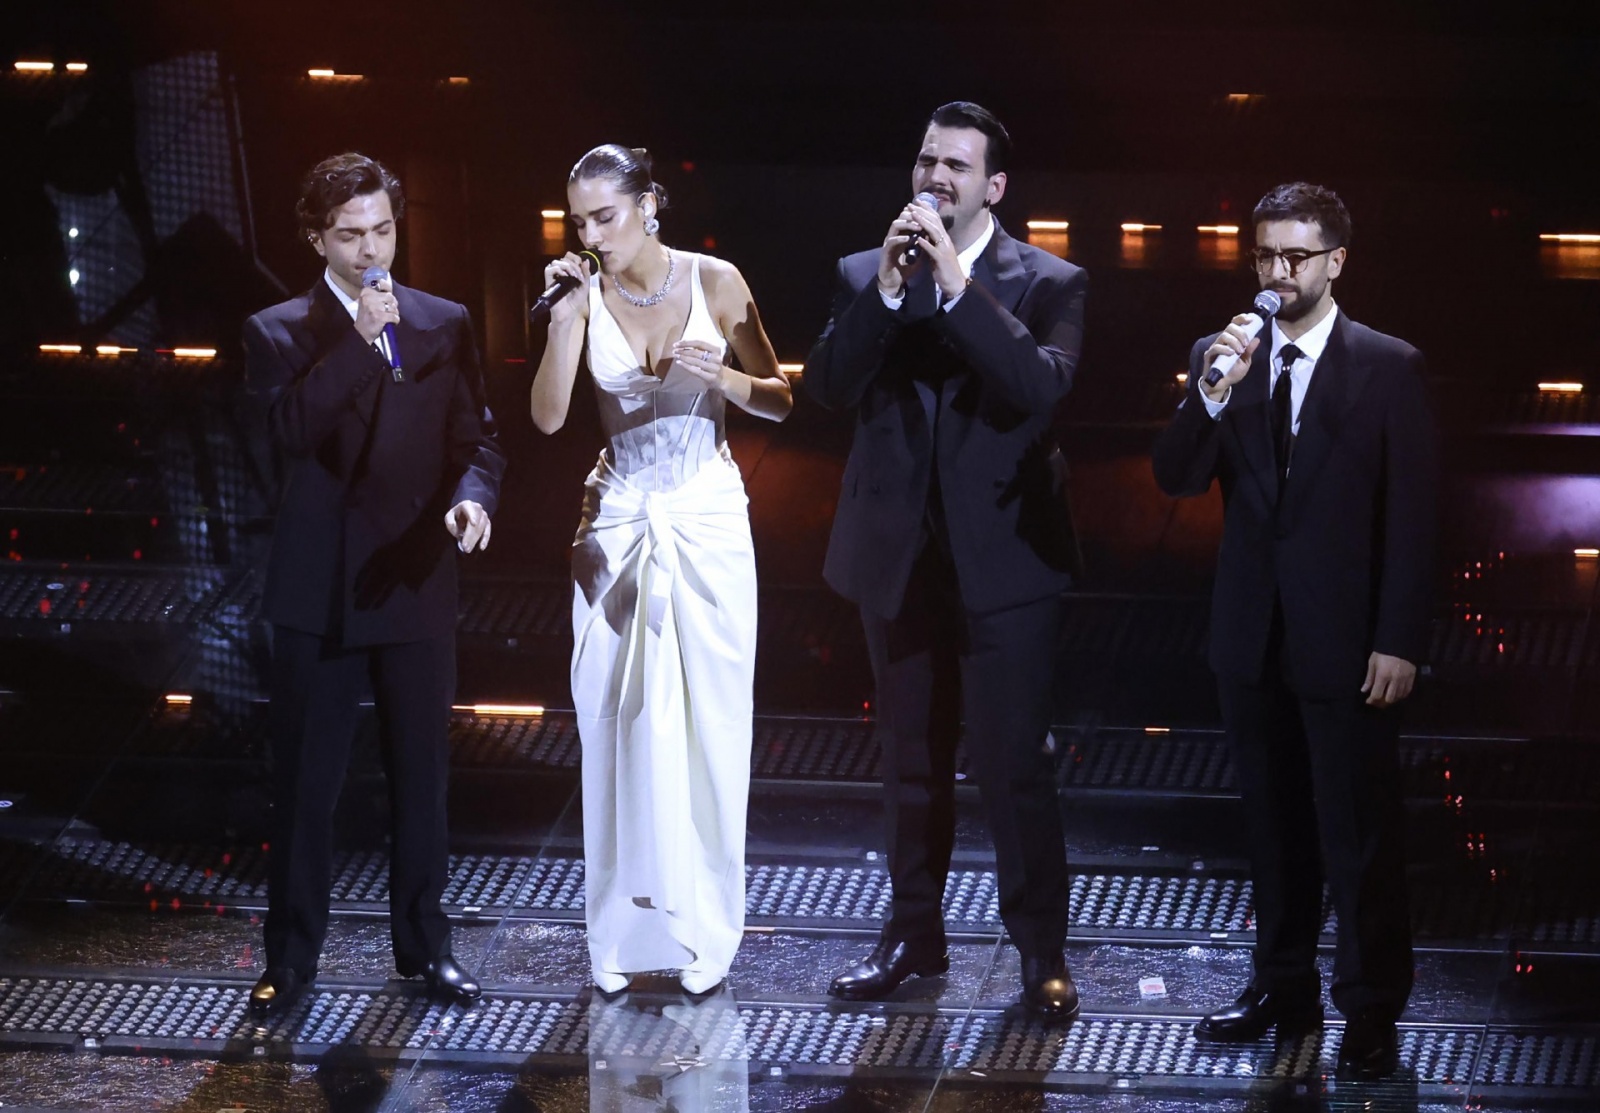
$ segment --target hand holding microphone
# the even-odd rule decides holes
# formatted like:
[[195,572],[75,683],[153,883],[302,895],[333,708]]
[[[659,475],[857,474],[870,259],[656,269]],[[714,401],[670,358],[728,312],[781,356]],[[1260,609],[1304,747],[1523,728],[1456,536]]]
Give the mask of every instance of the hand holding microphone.
[[382,267],[372,266],[363,272],[355,325],[358,331],[369,344],[376,344],[381,334],[385,339],[386,352],[395,382],[403,381],[402,363],[394,326],[401,320],[390,274]]
[[1204,354],[1208,367],[1199,386],[1214,401],[1221,401],[1233,384],[1246,376],[1250,366],[1250,358],[1259,344],[1257,336],[1266,323],[1281,307],[1281,299],[1273,291],[1263,290],[1256,295],[1253,312],[1237,315]]
[[926,232],[916,219],[913,210],[919,206],[937,213],[938,197],[930,192],[921,192],[906,206],[891,224],[883,243],[878,273],[879,288],[890,298],[898,297],[904,280],[904,273],[921,259],[922,247],[916,242],[926,236]]
[[548,313],[553,323],[570,320],[576,311],[574,300],[567,295],[587,285],[590,274],[599,272],[601,264],[598,255],[588,250],[577,253],[568,252],[565,256],[551,261],[543,271],[547,287],[529,310],[530,321]]

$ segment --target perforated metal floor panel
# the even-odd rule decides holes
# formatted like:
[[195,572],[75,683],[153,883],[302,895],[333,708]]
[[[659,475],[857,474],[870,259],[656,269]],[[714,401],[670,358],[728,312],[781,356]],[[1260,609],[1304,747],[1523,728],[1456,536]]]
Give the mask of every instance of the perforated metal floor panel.
[[89,565],[70,569],[17,567],[0,572],[0,629],[18,635],[105,627],[119,636],[158,637],[204,618],[220,599],[234,574],[229,569],[210,568],[107,571]]
[[[614,1001],[487,992],[484,1001],[466,1013],[431,1002],[411,987],[361,985],[316,987],[282,1017],[259,1029],[246,1014],[246,984],[180,979],[0,977],[0,1046],[62,1046],[107,1052],[237,1054],[254,1045],[268,1054],[314,1057],[339,1044],[404,1059],[427,1054],[430,1063],[497,1063],[525,1069],[542,1059],[604,1071],[667,1063],[683,1070],[730,1063],[745,1064],[751,1075],[937,1074],[974,1083],[1024,1079],[1049,1086],[1114,1085],[1133,1092],[1182,1086],[1240,1093],[1282,1081],[1317,1081],[1329,1074],[1342,1030],[1336,1025],[1288,1044],[1211,1045],[1195,1041],[1192,1017],[1088,1015],[1067,1026],[1046,1026],[1008,1011],[938,1012],[877,1004],[851,1008],[739,1001],[728,990],[703,1000],[630,994]],[[1595,1033],[1455,1025],[1401,1025],[1400,1054],[1405,1081],[1420,1088],[1491,1087],[1503,1093],[1534,1089],[1577,1097],[1600,1086],[1600,1044]]]
[[[0,860],[0,889],[39,898],[126,902],[162,907],[225,906],[261,907],[265,900],[265,855],[259,847],[226,848],[188,844],[135,844],[83,838],[63,838],[47,849]],[[1242,868],[1156,869],[1100,869],[1071,875],[1072,932],[1092,937],[1247,941],[1252,937],[1250,884]],[[1418,938],[1442,946],[1499,948],[1512,939],[1525,944],[1558,944],[1577,953],[1600,949],[1600,923],[1584,890],[1570,886],[1492,890],[1467,878],[1458,882],[1421,880],[1412,887],[1413,921]],[[746,868],[746,908],[751,924],[811,928],[874,928],[885,919],[891,895],[887,873],[880,865],[790,860],[749,861]],[[444,902],[454,913],[570,918],[583,915],[584,865],[580,856],[452,855]],[[996,880],[992,870],[952,870],[944,899],[945,918],[953,931],[999,933]],[[387,907],[387,855],[373,851],[335,855],[332,898],[337,908],[382,911]],[[1324,936],[1331,940],[1335,925],[1331,909],[1325,909]]]

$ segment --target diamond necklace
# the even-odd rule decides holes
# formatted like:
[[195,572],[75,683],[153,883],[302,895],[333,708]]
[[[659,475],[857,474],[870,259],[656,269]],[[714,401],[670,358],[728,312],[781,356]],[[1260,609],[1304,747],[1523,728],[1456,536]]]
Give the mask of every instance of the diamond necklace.
[[618,276],[612,275],[612,283],[615,290],[622,298],[633,306],[642,308],[656,305],[663,301],[671,289],[674,277],[675,259],[669,250],[667,273],[663,284],[659,290],[653,294],[643,297],[635,296],[623,286]]

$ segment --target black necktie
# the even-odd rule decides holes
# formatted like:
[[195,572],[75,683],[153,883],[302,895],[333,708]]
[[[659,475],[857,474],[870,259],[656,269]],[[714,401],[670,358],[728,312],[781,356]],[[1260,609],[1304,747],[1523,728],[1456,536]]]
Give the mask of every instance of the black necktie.
[[1280,351],[1280,371],[1271,395],[1271,419],[1276,462],[1280,479],[1285,477],[1288,469],[1293,442],[1292,401],[1293,387],[1291,369],[1295,363],[1303,354],[1294,344],[1287,344]]

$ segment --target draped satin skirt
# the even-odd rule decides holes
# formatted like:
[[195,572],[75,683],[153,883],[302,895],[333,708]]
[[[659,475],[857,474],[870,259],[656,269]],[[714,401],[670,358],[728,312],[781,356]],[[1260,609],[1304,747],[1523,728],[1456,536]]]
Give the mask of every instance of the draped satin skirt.
[[588,480],[582,520],[574,543],[574,646],[571,681],[581,740],[588,940],[595,983],[610,993],[622,989],[635,972],[678,968],[685,988],[699,993],[725,977],[742,936],[744,916],[744,853],[751,752],[757,596],[747,497],[737,467],[725,454],[709,461],[675,490],[643,491],[601,460]]

